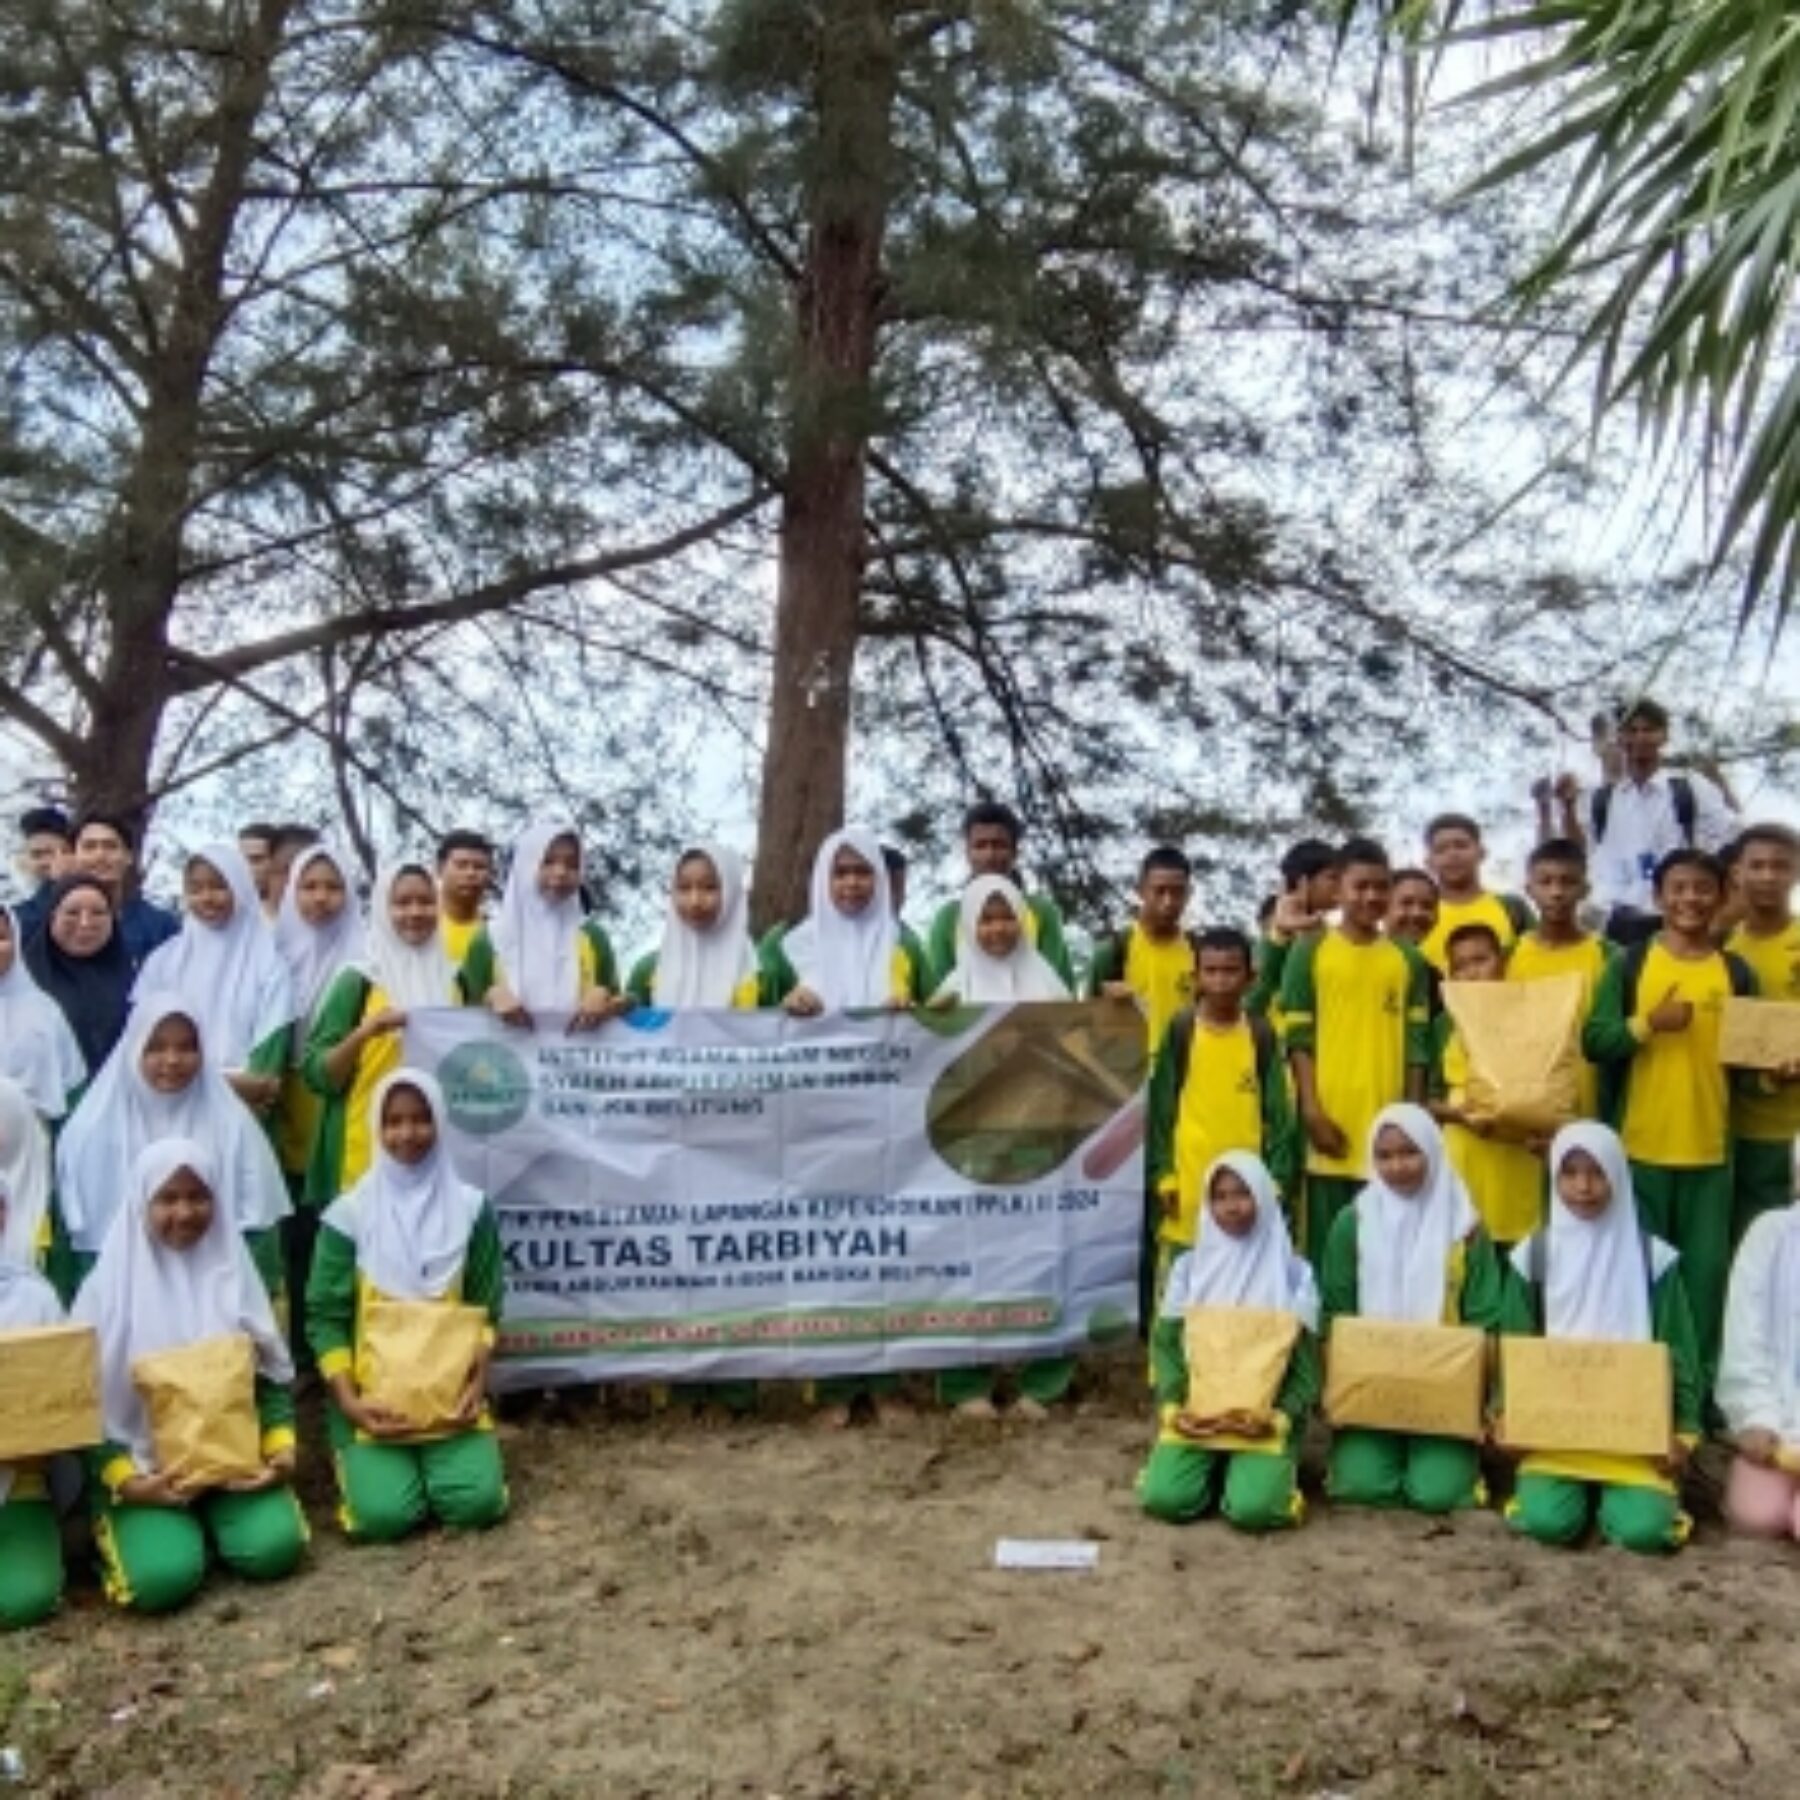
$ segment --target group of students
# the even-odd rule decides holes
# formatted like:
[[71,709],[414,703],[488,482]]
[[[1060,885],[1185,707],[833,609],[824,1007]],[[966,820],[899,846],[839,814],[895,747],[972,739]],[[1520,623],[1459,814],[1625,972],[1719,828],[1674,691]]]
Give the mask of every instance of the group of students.
[[[659,948],[626,971],[585,903],[580,834],[554,819],[520,833],[490,917],[493,850],[473,832],[380,870],[364,911],[348,859],[303,828],[255,828],[184,858],[181,920],[150,930],[126,868],[103,871],[84,855],[95,821],[74,833],[75,868],[48,869],[26,917],[0,913],[0,1331],[71,1314],[97,1329],[108,1442],[91,1457],[88,1490],[106,1591],[150,1611],[191,1595],[211,1558],[265,1579],[297,1565],[307,1529],[292,1494],[295,1370],[317,1363],[342,1524],[354,1540],[391,1540],[427,1519],[480,1528],[505,1515],[507,1487],[484,1392],[503,1286],[494,1214],[450,1166],[436,1085],[400,1060],[409,1009],[475,1004],[514,1024],[555,1012],[580,1031],[631,1008],[784,1008],[801,1017],[839,1009],[1070,999],[1079,989],[1058,908],[1020,883],[1018,818],[986,802],[964,818],[968,881],[919,936],[904,921],[905,858],[860,827],[833,833],[816,852],[807,918],[752,939],[743,860],[717,844],[685,849],[672,870]],[[1677,1542],[1682,1527],[1672,1474],[1712,1395],[1740,1437],[1739,1517],[1800,1523],[1784,1447],[1800,1446],[1800,1214],[1789,1203],[1797,1089],[1785,1079],[1746,1081],[1734,1101],[1716,1052],[1723,995],[1800,989],[1800,933],[1787,912],[1800,846],[1776,826],[1742,834],[1735,881],[1746,911],[1726,950],[1715,944],[1726,875],[1708,851],[1678,845],[1654,872],[1661,928],[1620,952],[1583,928],[1584,846],[1555,838],[1533,853],[1527,905],[1481,889],[1479,828],[1446,816],[1427,833],[1431,871],[1401,871],[1369,840],[1297,846],[1260,935],[1186,928],[1194,872],[1170,846],[1144,857],[1133,919],[1096,944],[1082,988],[1140,1006],[1151,1050],[1145,1268],[1162,1426],[1141,1490],[1159,1517],[1194,1517],[1217,1498],[1239,1524],[1297,1517],[1294,1461],[1332,1319],[1353,1313],[1665,1341],[1678,1374],[1669,1459],[1631,1472],[1527,1463],[1513,1505],[1526,1530],[1567,1539],[1597,1484],[1602,1529],[1641,1548]],[[1436,980],[1526,980],[1569,970],[1583,975],[1592,1112],[1550,1146],[1498,1144],[1461,1115],[1459,1046],[1433,1004]],[[232,1492],[183,1493],[161,1475],[130,1369],[145,1354],[232,1332],[255,1345],[265,1472]],[[365,1390],[364,1322],[380,1299],[474,1304],[491,1318],[453,1429],[419,1442]],[[1179,1318],[1194,1304],[1290,1305],[1305,1328],[1272,1416],[1201,1421],[1186,1415]],[[1442,1508],[1474,1502],[1480,1462],[1474,1447],[1346,1431],[1332,1447],[1328,1489],[1337,1499]],[[0,1623],[25,1624],[54,1605],[63,1580],[56,1516],[43,1469],[0,1470]],[[1068,1390],[1074,1365],[1060,1358],[1013,1372],[958,1368],[938,1379],[940,1399],[971,1417],[1039,1416]],[[820,1385],[821,1417],[836,1425],[895,1405],[892,1382],[869,1376]],[[754,1386],[691,1388],[696,1406],[750,1407]],[[1729,1331],[1724,1303],[1736,1208],[1744,1244]],[[98,835],[131,848],[127,825],[107,820]]]

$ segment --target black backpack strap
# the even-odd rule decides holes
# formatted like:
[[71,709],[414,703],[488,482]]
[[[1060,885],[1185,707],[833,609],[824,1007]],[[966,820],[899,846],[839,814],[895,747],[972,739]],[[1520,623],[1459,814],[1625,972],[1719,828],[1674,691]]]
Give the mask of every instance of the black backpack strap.
[[1613,784],[1607,783],[1597,787],[1590,796],[1590,816],[1593,840],[1596,845],[1605,837],[1613,796]]
[[1739,998],[1755,997],[1756,992],[1756,980],[1753,972],[1744,959],[1735,952],[1724,951],[1732,993]]
[[1179,1105],[1179,1097],[1184,1090],[1191,1059],[1194,1025],[1194,1014],[1192,1008],[1183,1008],[1174,1015],[1165,1034],[1161,1055],[1172,1060],[1175,1071],[1174,1089]]
[[1516,893],[1505,893],[1500,896],[1501,906],[1513,930],[1515,937],[1521,937],[1534,927],[1535,920],[1531,908],[1523,896]]
[[1270,1069],[1279,1058],[1280,1052],[1274,1027],[1266,1017],[1259,1013],[1246,1014],[1253,1043],[1259,1091],[1266,1083]]
[[1626,945],[1621,954],[1621,1013],[1625,1019],[1629,1020],[1636,1016],[1638,994],[1642,973],[1653,939],[1643,938]]
[[1696,840],[1697,801],[1693,784],[1686,776],[1672,775],[1669,781],[1674,813],[1686,847],[1692,850]]

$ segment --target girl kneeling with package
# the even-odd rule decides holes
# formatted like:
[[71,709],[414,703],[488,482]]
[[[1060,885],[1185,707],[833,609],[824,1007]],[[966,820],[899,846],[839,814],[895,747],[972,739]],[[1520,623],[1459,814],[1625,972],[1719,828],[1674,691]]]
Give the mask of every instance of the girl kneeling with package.
[[478,1530],[499,1522],[509,1507],[502,1463],[485,1397],[486,1375],[503,1303],[502,1255],[496,1222],[484,1196],[458,1178],[443,1140],[444,1099],[434,1078],[404,1067],[378,1084],[371,1106],[375,1158],[369,1170],[322,1218],[307,1298],[308,1337],[331,1396],[327,1420],[341,1492],[340,1517],[353,1540],[398,1540],[433,1516],[448,1526]]
[[[119,1605],[145,1612],[168,1611],[192,1597],[203,1583],[211,1548],[231,1572],[257,1581],[285,1578],[300,1562],[308,1532],[291,1487],[295,1442],[291,1360],[267,1291],[236,1226],[233,1204],[210,1151],[194,1140],[170,1137],[151,1144],[137,1156],[125,1204],[116,1212],[71,1316],[97,1332],[105,1444],[93,1454],[95,1529],[106,1593]],[[246,1367],[242,1385],[220,1372],[241,1359]],[[180,1404],[180,1396],[204,1391],[204,1404]]]
[[[1295,1525],[1304,1514],[1296,1479],[1297,1440],[1320,1389],[1316,1340],[1319,1304],[1311,1268],[1294,1251],[1272,1177],[1258,1157],[1232,1152],[1213,1163],[1202,1185],[1206,1210],[1194,1249],[1180,1257],[1171,1270],[1151,1344],[1162,1431],[1138,1482],[1141,1502],[1151,1516],[1176,1524],[1200,1517],[1216,1506],[1233,1525],[1250,1532]],[[1253,1309],[1290,1318],[1296,1328],[1270,1409],[1233,1408],[1204,1418],[1190,1411],[1190,1371],[1185,1337],[1187,1317],[1193,1309]]]

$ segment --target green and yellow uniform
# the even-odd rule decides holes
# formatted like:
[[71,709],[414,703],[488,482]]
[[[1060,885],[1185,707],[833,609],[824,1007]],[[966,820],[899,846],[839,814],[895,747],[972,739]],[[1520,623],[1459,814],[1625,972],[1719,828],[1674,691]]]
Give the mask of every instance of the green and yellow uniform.
[[483,931],[485,922],[481,916],[465,921],[453,920],[447,912],[439,911],[439,936],[453,969],[460,971],[478,935]]
[[1088,995],[1097,998],[1108,984],[1121,983],[1129,987],[1145,1009],[1149,1050],[1154,1057],[1173,1018],[1192,1003],[1195,990],[1195,951],[1188,933],[1181,931],[1166,939],[1155,938],[1135,922],[1097,943],[1089,966]]
[[[335,1403],[327,1403],[327,1426],[340,1492],[339,1517],[348,1535],[355,1541],[386,1542],[402,1538],[431,1516],[456,1529],[483,1529],[503,1519],[510,1504],[490,1409],[485,1404],[474,1427],[424,1438],[376,1440],[353,1428]],[[349,1373],[361,1389],[367,1376],[364,1324],[369,1306],[383,1298],[359,1267],[355,1239],[335,1227],[329,1215],[321,1225],[307,1297],[307,1329],[321,1374],[327,1380]],[[483,1307],[489,1315],[487,1342],[494,1343],[503,1300],[503,1253],[492,1207],[484,1202],[473,1226],[462,1270],[442,1296],[443,1303]],[[353,1194],[340,1199],[339,1206],[355,1206]]]
[[[1531,1234],[1542,1222],[1546,1190],[1545,1161],[1521,1145],[1478,1133],[1461,1124],[1445,1124],[1443,1131],[1449,1161],[1466,1186],[1490,1238],[1500,1247],[1509,1248]],[[1468,1056],[1451,1017],[1444,1013],[1434,1023],[1435,1056],[1432,1083],[1433,1094],[1459,1109],[1465,1104],[1469,1074]]]
[[[890,1000],[907,1004],[921,1004],[930,998],[934,982],[929,954],[911,928],[899,923],[891,966]],[[766,934],[758,950],[763,965],[762,982],[763,1004],[779,1005],[802,983],[785,949],[786,939],[793,927],[783,927]]]
[[[635,1004],[649,1007],[656,1003],[655,989],[658,954],[653,951],[640,958],[628,974],[625,991]],[[755,1010],[763,1005],[764,979],[760,972],[746,977],[732,995],[731,1005],[734,1010]]]
[[[1575,974],[1583,983],[1580,1017],[1584,1033],[1601,979],[1615,954],[1612,945],[1596,934],[1584,934],[1570,944],[1547,944],[1536,930],[1522,933],[1507,960],[1506,977],[1509,981],[1531,981]],[[1578,1116],[1595,1120],[1600,1117],[1599,1075],[1595,1065],[1584,1055],[1579,1075]]]
[[[1741,1084],[1733,1095],[1734,1175],[1733,1244],[1738,1242],[1755,1218],[1788,1205],[1792,1188],[1792,1147],[1800,1132],[1800,1085]],[[1728,940],[1727,949],[1738,956],[1753,972],[1759,997],[1779,1001],[1800,1002],[1800,921],[1790,921],[1777,933],[1757,935],[1741,924]]]
[[[458,969],[458,985],[465,1003],[482,1004],[493,987],[504,982],[504,973],[485,924],[478,928]],[[607,935],[595,920],[583,921],[576,939],[582,989],[599,988],[616,993],[620,986],[617,960]]]
[[[1027,915],[1026,932],[1033,944],[1073,995],[1076,984],[1059,908],[1048,896],[1038,894],[1026,896]],[[960,924],[960,900],[946,901],[933,917],[924,946],[928,988],[945,979],[957,965]]]
[[[378,1084],[402,1063],[403,1035],[397,1032],[367,1039],[346,1085],[334,1087],[327,1064],[328,1057],[351,1033],[392,1005],[386,993],[361,970],[345,969],[334,979],[318,1011],[301,1061],[304,1077],[319,1106],[320,1119],[306,1173],[302,1199],[304,1207],[317,1213],[346,1191],[366,1173],[372,1160],[371,1103]],[[454,996],[446,993],[445,1005],[453,1004]]]
[[1448,976],[1448,941],[1452,934],[1466,925],[1479,924],[1490,927],[1498,938],[1503,954],[1509,952],[1519,937],[1533,922],[1532,912],[1521,896],[1483,891],[1472,899],[1459,901],[1440,896],[1437,920],[1433,928],[1419,944],[1420,954],[1440,976]]
[[1384,937],[1360,945],[1336,928],[1297,940],[1286,957],[1280,1001],[1286,1049],[1312,1055],[1318,1104],[1346,1135],[1346,1154],[1336,1158],[1307,1145],[1305,1252],[1316,1267],[1322,1258],[1334,1223],[1367,1175],[1367,1144],[1377,1113],[1406,1096],[1409,1069],[1428,1070],[1430,1061],[1427,967],[1412,946]]
[[[1460,1440],[1347,1427],[1335,1433],[1329,1458],[1327,1492],[1335,1502],[1376,1507],[1407,1506],[1424,1512],[1443,1513],[1479,1505],[1484,1498],[1477,1445]],[[1443,1323],[1494,1332],[1501,1321],[1505,1286],[1501,1263],[1485,1230],[1478,1226],[1451,1250],[1446,1266]],[[1358,1213],[1350,1207],[1335,1219],[1319,1274],[1327,1345],[1334,1320],[1359,1314]]]

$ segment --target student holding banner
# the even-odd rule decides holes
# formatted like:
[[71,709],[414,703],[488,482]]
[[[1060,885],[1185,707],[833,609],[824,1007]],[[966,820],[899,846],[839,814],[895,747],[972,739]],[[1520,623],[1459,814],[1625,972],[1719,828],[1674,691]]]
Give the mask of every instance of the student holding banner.
[[754,1009],[763,1003],[762,974],[755,945],[749,934],[749,903],[743,860],[734,850],[707,842],[685,848],[677,860],[659,949],[638,960],[627,979],[626,990],[634,1004],[664,1008]]

